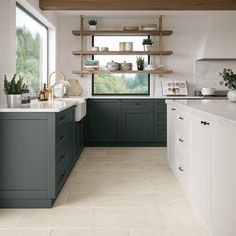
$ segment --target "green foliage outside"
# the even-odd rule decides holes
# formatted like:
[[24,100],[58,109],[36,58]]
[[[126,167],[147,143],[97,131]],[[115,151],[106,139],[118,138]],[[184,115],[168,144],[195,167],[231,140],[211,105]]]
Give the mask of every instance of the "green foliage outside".
[[17,43],[16,68],[17,74],[21,75],[24,79],[25,84],[28,85],[29,88],[32,96],[36,96],[39,93],[40,89],[40,36],[41,35],[37,34],[33,36],[30,31],[25,28],[26,27],[21,28],[17,27],[16,31],[17,39]]
[[110,75],[100,74],[98,75],[94,75],[94,93],[97,94],[148,94],[148,76],[146,75],[138,74],[136,75],[132,78],[128,78],[124,75],[120,76],[114,75]]

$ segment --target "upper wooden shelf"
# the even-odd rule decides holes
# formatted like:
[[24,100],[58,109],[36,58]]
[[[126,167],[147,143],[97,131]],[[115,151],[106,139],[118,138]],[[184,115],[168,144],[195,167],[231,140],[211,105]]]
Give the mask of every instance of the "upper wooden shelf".
[[[161,35],[166,36],[170,36],[173,32],[174,31],[166,30],[161,31],[157,30],[148,31],[146,30],[133,31],[121,30],[97,30],[93,31],[87,30],[85,31],[83,31],[83,36],[113,36],[111,35],[118,36],[123,36],[121,35],[130,36],[134,36],[138,35],[145,36],[151,35],[152,36],[157,36]],[[74,34],[72,35],[78,36],[82,35],[80,30],[75,30],[71,32]]]
[[170,74],[174,72],[171,70],[155,70],[151,71],[145,70],[138,70],[124,71],[118,70],[120,71],[112,71],[102,70],[90,72],[91,71],[74,70],[71,72],[74,74],[160,74],[158,75]]
[[73,51],[72,53],[75,55],[169,55],[173,54],[173,51]]

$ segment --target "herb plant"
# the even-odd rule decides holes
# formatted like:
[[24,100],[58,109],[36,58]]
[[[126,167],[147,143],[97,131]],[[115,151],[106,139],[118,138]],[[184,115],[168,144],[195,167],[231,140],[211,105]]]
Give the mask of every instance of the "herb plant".
[[220,84],[225,86],[230,89],[236,89],[236,73],[235,75],[231,69],[224,68],[222,74],[221,72],[219,73],[223,80],[219,82],[221,83]]
[[23,77],[19,76],[19,78],[20,79],[16,80],[16,75],[15,73],[11,81],[8,81],[6,75],[4,75],[4,90],[6,94],[21,94],[22,92],[26,87],[25,83],[23,83]]
[[97,20],[95,19],[89,19],[88,22],[89,25],[97,25]]
[[136,58],[136,64],[139,65],[144,65],[144,57],[140,56],[139,56],[137,57]]
[[145,45],[152,45],[153,43],[153,41],[149,38],[145,39],[144,38],[142,44]]

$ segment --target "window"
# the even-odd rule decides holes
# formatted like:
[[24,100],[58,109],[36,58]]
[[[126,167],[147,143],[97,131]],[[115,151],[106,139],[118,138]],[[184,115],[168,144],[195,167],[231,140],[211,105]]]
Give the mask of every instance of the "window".
[[47,83],[48,71],[48,28],[42,23],[21,6],[17,4],[16,9],[16,38],[17,42],[16,63],[16,73],[24,77],[24,81],[28,86],[30,90],[31,96],[37,96],[41,88],[43,83]]
[[[92,80],[92,94],[95,95],[150,95],[150,79],[148,74],[94,74]],[[103,47],[108,46],[110,51],[119,51],[119,42],[133,42],[134,50],[143,50],[142,40],[147,37],[140,36],[93,36],[93,46]],[[95,60],[99,60],[100,67],[105,70],[106,63],[112,61],[112,60],[120,63],[125,61],[133,63],[133,69],[137,70],[136,69],[136,56],[132,55],[121,56],[117,55],[113,55],[105,56],[95,55],[94,58]],[[145,64],[148,64],[149,58],[148,56],[144,56],[145,60]]]

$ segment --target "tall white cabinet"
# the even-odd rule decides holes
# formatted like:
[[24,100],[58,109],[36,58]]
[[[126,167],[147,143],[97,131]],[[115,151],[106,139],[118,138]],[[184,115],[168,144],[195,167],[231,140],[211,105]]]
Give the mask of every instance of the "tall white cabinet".
[[180,106],[176,106],[173,101],[168,104],[168,159],[172,170],[189,197],[194,207],[205,223],[211,236],[236,236],[236,143],[236,127],[230,126],[226,124],[221,124],[203,115],[195,115],[191,110],[187,111]]

